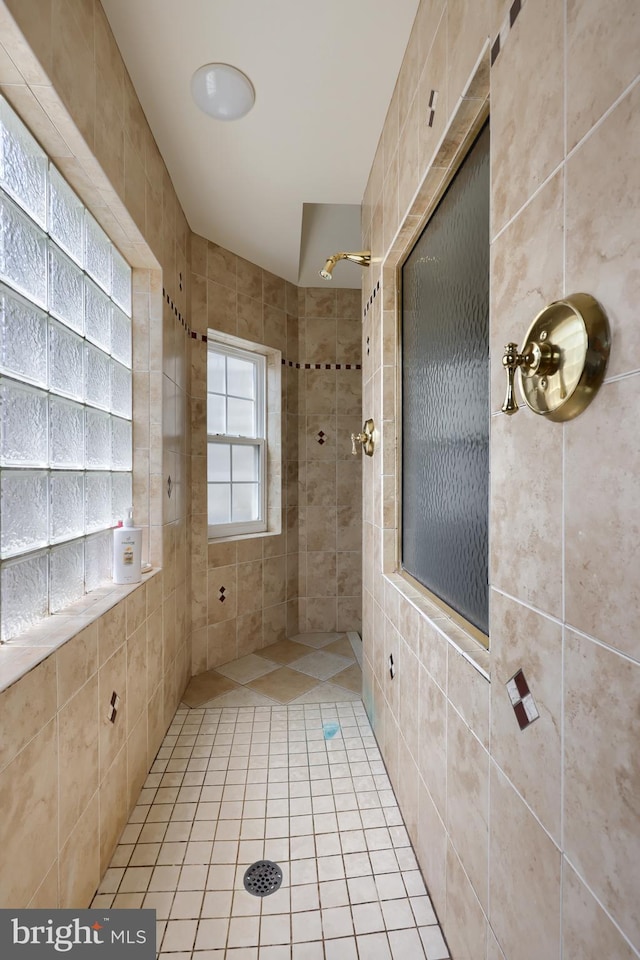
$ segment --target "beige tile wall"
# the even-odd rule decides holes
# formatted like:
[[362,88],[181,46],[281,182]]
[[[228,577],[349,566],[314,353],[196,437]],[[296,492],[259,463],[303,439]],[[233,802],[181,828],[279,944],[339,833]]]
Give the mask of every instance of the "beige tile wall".
[[[134,505],[137,519],[145,525],[145,551],[162,572],[116,604],[102,596],[90,596],[69,616],[57,616],[28,639],[0,648],[0,671],[10,684],[0,697],[2,724],[0,774],[4,813],[0,833],[5,853],[0,870],[1,906],[82,907],[89,903],[190,675],[190,565],[186,497],[189,480],[188,351],[181,320],[187,313],[188,228],[171,183],[98,0],[9,0],[0,3],[0,88],[134,268]],[[106,725],[106,712],[113,689],[122,697],[115,725]],[[165,491],[169,474],[174,485],[171,498]],[[28,667],[35,668],[11,684]]]
[[[320,364],[324,369],[303,369],[299,371],[300,397],[297,416],[299,473],[298,489],[300,526],[300,630],[305,632],[361,629],[361,452],[352,457],[350,434],[360,432],[362,424],[362,375],[360,370],[343,368],[347,364],[354,366],[361,363],[361,298],[359,290],[333,289],[328,282],[323,288],[301,288],[299,292],[300,364]],[[341,369],[326,369],[327,365],[340,365]]]
[[[360,629],[361,585],[360,459],[352,458],[349,436],[361,428],[361,371],[334,368],[361,363],[360,291],[299,288],[193,233],[191,237],[191,323],[200,335],[211,329],[272,347],[282,352],[282,454],[281,477],[282,529],[280,535],[208,543],[206,509],[206,344],[191,340],[191,381],[192,479],[191,486],[193,671],[194,675],[299,632]],[[304,363],[321,364],[323,369],[304,370]],[[224,604],[220,599],[221,586],[226,587]]]
[[[139,794],[151,764],[174,713],[179,679],[185,670],[186,648],[176,642],[176,634],[163,631],[163,573],[156,573],[96,620],[85,616],[86,627],[0,695],[2,738],[0,746],[0,785],[4,814],[0,824],[0,840],[4,852],[0,865],[0,903],[4,906],[78,907],[88,905]],[[113,725],[106,717],[113,692],[121,698]],[[178,669],[167,669],[178,660]]]
[[[271,466],[272,482],[281,488],[281,532],[277,535],[222,542],[207,542],[206,439],[206,343],[190,339],[192,463],[190,507],[192,539],[192,582],[191,605],[193,674],[197,674],[298,632],[298,453],[296,433],[299,397],[299,371],[286,364],[282,366],[280,407],[282,430],[282,465],[276,456]],[[280,278],[197,235],[191,233],[191,322],[194,330],[203,335],[210,329],[277,349],[285,360],[298,361],[298,289]],[[225,587],[224,602],[220,602],[220,587]]]
[[[637,228],[640,83],[637,77],[640,19],[633,0],[604,4],[527,0],[510,30],[508,0],[422,0],[363,198],[363,242],[378,264],[365,279],[364,304],[379,281],[383,288],[364,318],[364,410],[381,424],[381,443],[373,460],[364,462],[364,674],[367,705],[453,956],[471,960],[535,960],[562,956],[585,959],[640,956],[640,926],[636,895],[640,885],[640,768],[637,757],[640,670],[638,569],[640,516],[637,482],[640,462],[636,416],[639,399]],[[491,267],[491,650],[487,654],[397,573],[397,371],[396,268],[488,107],[491,114],[492,196]],[[574,422],[563,425],[544,422],[525,409],[511,419],[499,414],[504,388],[501,353],[507,339],[521,340],[535,314],[549,301],[580,289],[597,296],[609,315],[614,343],[606,381],[593,405]],[[536,700],[541,718],[520,733],[504,685],[521,666]],[[502,48],[492,67],[488,53],[500,31]],[[386,658],[393,652],[397,679],[390,681]],[[420,700],[417,717],[403,706]],[[431,92],[435,93],[433,124],[429,126]]]

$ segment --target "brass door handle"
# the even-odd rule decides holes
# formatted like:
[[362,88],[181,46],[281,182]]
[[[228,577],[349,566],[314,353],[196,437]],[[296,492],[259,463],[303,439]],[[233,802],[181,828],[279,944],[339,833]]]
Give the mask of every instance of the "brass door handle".
[[357,449],[356,444],[359,443],[362,445],[364,452],[367,456],[373,456],[374,448],[375,447],[374,436],[375,425],[373,419],[367,419],[364,424],[362,432],[357,434],[351,434],[352,448],[352,454],[357,456]]

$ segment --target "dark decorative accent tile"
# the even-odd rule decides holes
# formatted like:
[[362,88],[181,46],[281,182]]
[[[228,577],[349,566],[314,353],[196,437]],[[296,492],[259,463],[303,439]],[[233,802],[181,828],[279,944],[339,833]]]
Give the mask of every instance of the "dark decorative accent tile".
[[514,0],[511,6],[509,14],[510,27],[514,27],[513,26],[516,20],[521,11],[522,5],[521,0]]
[[515,713],[520,729],[524,729],[540,716],[536,705],[522,670],[519,670],[506,684],[509,697]]
[[522,702],[520,702],[514,705],[514,709],[519,726],[521,730],[525,729],[529,723],[524,706],[523,706]]
[[435,115],[435,111],[432,109],[430,112],[430,114],[428,122],[428,126],[431,128],[433,127]]
[[521,698],[523,698],[529,693],[529,689],[523,672],[519,671],[513,678]]
[[326,442],[324,438],[325,438],[326,434],[322,431],[320,431],[317,435],[317,442],[321,445],[322,445]]
[[219,591],[220,596],[219,597],[219,601],[223,603],[225,602],[226,598],[225,594],[226,590],[227,589],[223,586],[222,586]]
[[491,66],[495,63],[500,52],[500,35],[498,35],[495,40],[493,45],[491,49],[491,54],[490,58]]

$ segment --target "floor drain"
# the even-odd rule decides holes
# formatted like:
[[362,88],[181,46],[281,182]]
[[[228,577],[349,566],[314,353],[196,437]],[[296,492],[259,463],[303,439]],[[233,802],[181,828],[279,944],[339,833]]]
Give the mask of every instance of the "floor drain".
[[280,888],[283,878],[282,870],[276,863],[266,860],[261,860],[251,865],[246,871],[244,875],[244,886],[247,891],[255,896],[262,897],[269,895],[275,892]]

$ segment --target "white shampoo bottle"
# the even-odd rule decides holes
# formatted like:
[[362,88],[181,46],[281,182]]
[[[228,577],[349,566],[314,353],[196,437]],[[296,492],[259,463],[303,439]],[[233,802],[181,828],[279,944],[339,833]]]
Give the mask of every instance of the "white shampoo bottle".
[[140,582],[141,578],[142,528],[133,526],[133,508],[129,508],[124,524],[114,529],[113,534],[113,579],[116,584],[128,584]]

